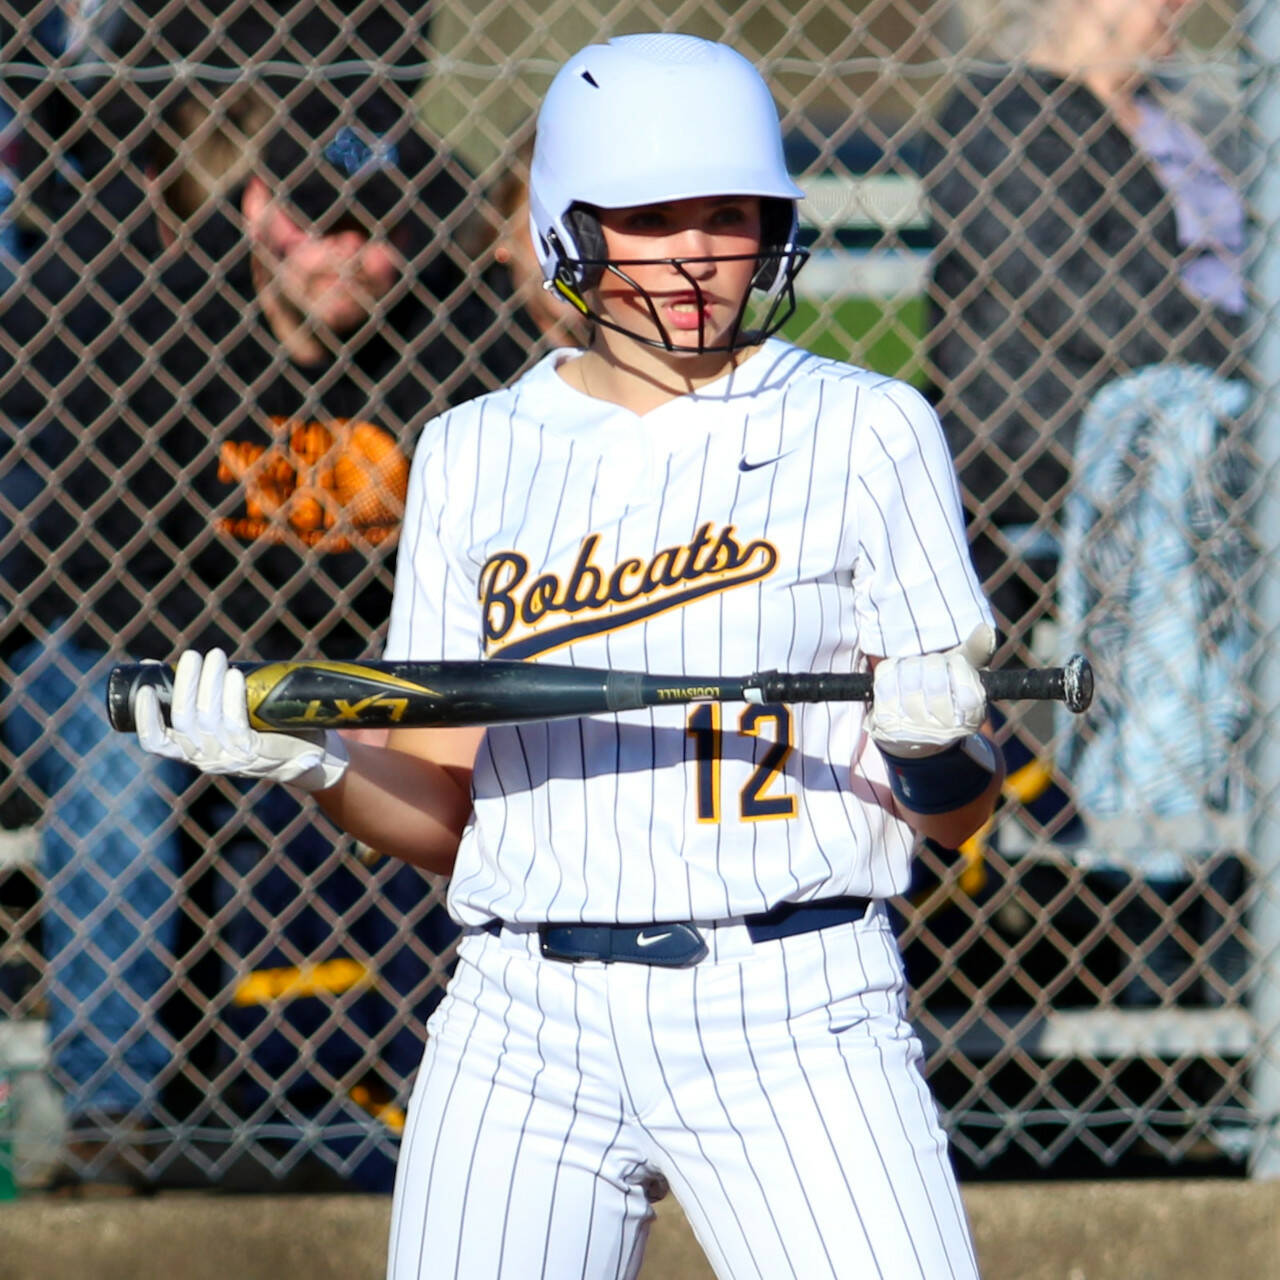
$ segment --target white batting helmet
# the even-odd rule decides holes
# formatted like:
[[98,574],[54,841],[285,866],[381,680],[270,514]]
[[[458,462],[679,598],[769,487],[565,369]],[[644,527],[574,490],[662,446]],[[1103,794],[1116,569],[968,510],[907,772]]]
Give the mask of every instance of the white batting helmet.
[[797,201],[804,195],[787,173],[777,110],[764,79],[746,58],[725,45],[682,34],[644,34],[616,37],[603,44],[590,45],[569,59],[552,81],[539,112],[529,187],[531,230],[545,278],[578,308],[589,314],[580,292],[597,282],[604,267],[603,238],[596,220],[580,206],[611,209],[700,197],[743,195],[761,197],[764,240],[755,286],[769,291],[788,286],[807,255],[796,247]]

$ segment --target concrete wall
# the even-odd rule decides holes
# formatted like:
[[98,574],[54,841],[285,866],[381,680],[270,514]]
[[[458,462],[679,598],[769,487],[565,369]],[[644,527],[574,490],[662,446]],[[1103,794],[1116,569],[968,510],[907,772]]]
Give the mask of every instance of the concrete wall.
[[[174,1193],[147,1200],[64,1202],[35,1197],[0,1206],[0,1280],[380,1280],[390,1203],[384,1198],[352,1196],[301,1197],[231,1196]],[[1154,1181],[1116,1183],[983,1184],[964,1188],[985,1280],[1257,1280],[1280,1275],[1280,1183]],[[677,1207],[669,1200],[662,1204],[641,1280],[709,1280],[712,1274]]]

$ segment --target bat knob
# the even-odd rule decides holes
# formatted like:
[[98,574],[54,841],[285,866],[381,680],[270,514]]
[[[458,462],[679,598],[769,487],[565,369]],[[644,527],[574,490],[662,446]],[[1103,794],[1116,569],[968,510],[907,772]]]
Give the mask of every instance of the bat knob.
[[172,670],[157,661],[145,661],[140,663],[116,665],[110,670],[107,683],[106,701],[109,722],[115,731],[132,732],[136,729],[134,706],[138,690],[144,686],[155,688],[160,701],[162,714],[167,718],[167,709],[172,695]]
[[1084,712],[1091,705],[1094,691],[1094,677],[1091,665],[1084,654],[1078,653],[1068,658],[1062,669],[1062,701],[1069,710],[1077,714]]

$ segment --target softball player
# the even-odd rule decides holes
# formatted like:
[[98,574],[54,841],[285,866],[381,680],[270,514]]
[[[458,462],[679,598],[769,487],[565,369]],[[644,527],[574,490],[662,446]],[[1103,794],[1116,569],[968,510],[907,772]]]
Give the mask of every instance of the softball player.
[[[335,820],[373,847],[451,876],[450,909],[465,931],[451,988],[432,1020],[400,1155],[388,1268],[394,1279],[636,1276],[651,1212],[649,1192],[666,1179],[720,1277],[971,1277],[977,1274],[966,1220],[905,1008],[903,969],[882,901],[905,889],[916,834],[955,845],[992,812],[1003,766],[981,731],[986,701],[974,666],[990,655],[990,619],[967,557],[953,470],[931,408],[905,384],[801,351],[776,338],[804,252],[795,245],[798,190],[785,171],[776,107],[756,70],[728,47],[680,35],[644,35],[584,48],[558,74],[540,111],[530,190],[533,230],[549,286],[593,323],[587,350],[556,350],[508,389],[455,408],[426,428],[415,455],[386,654],[395,659],[511,658],[679,672],[875,667],[874,704],[694,705],[506,728],[395,731],[389,749],[249,730],[241,681],[218,651],[180,658],[168,730],[149,695],[136,707],[142,745],[213,770],[271,777],[312,791]],[[746,317],[758,301],[768,314],[759,330]]]

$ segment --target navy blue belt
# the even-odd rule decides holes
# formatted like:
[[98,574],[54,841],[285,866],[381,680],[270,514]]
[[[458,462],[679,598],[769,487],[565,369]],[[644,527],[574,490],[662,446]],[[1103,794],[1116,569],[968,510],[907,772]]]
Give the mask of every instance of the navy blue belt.
[[[538,928],[542,956],[571,962],[584,961],[637,963],[677,968],[696,963],[708,954],[707,942],[696,925],[684,921],[638,925],[602,924],[542,924]],[[798,903],[783,903],[767,912],[746,916],[742,921],[752,942],[759,943],[859,920],[865,915],[873,900],[852,895]]]

